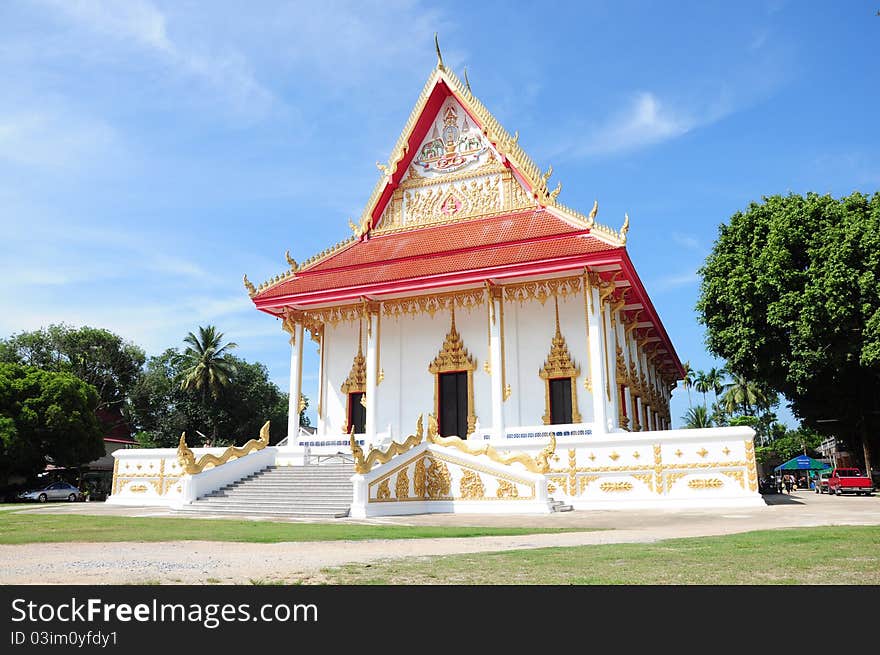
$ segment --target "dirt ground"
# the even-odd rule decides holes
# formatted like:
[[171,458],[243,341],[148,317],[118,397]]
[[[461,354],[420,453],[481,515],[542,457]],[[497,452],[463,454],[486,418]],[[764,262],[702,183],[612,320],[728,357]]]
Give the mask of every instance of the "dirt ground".
[[[336,519],[356,523],[453,526],[530,526],[602,529],[590,532],[459,538],[317,542],[294,542],[266,544],[203,541],[28,544],[24,545],[0,545],[0,584],[246,584],[258,581],[321,583],[321,568],[351,563],[364,563],[391,558],[459,554],[546,547],[645,542],[674,538],[720,535],[757,530],[832,525],[880,525],[880,497],[841,497],[818,495],[804,490],[788,495],[767,495],[765,507],[742,509],[579,511],[539,516],[461,515],[423,515],[366,520]],[[135,516],[176,516],[165,509],[110,506],[98,502],[35,508],[26,511]]]

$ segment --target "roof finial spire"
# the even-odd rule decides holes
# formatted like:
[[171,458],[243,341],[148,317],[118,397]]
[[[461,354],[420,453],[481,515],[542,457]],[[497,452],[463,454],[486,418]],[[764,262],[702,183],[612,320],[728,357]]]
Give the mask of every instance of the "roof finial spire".
[[627,213],[625,213],[625,219],[622,227],[619,234],[622,241],[626,244],[627,234],[629,228],[629,224],[630,220]]
[[467,70],[467,68],[465,65],[464,70],[464,76],[467,90],[472,93],[471,87],[469,82]]
[[444,68],[441,51],[440,49],[437,32],[436,31],[434,37],[435,43],[435,47],[438,59],[437,68],[443,70]]

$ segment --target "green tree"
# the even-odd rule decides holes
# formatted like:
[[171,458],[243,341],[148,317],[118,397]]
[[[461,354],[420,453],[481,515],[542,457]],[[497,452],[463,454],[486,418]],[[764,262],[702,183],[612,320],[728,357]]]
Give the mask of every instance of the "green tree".
[[764,407],[768,402],[767,394],[755,383],[734,372],[732,382],[727,386],[721,400],[728,414],[739,412],[745,415],[754,416],[760,408]]
[[728,360],[731,369],[787,397],[795,414],[806,426],[826,435],[837,435],[854,446],[861,442],[865,467],[871,469],[871,450],[880,434],[880,192],[869,197],[859,193],[838,199],[811,193],[806,195],[770,196],[733,215],[728,224],[722,225],[712,251],[701,271],[701,293],[697,308],[707,331],[707,344],[712,353]]
[[824,438],[820,434],[808,428],[802,427],[794,430],[781,429],[779,433],[763,447],[764,463],[780,464],[802,454],[814,457],[818,455],[816,450]]
[[706,407],[698,405],[695,407],[691,407],[681,419],[685,424],[685,428],[689,429],[713,427],[713,424]]
[[196,391],[181,389],[183,361],[178,349],[168,349],[162,353],[148,360],[143,374],[130,393],[128,413],[131,417],[136,440],[144,447],[175,447],[182,432],[186,431],[191,443],[195,443],[196,431],[204,428],[209,423],[201,397]]
[[229,350],[237,347],[237,343],[231,342],[223,344],[223,333],[217,331],[214,325],[200,326],[198,337],[192,331],[183,339],[188,345],[182,355],[183,367],[181,385],[182,390],[193,390],[200,394],[207,422],[211,427],[211,443],[217,442],[218,434],[218,424],[215,414],[219,407],[220,394],[229,383],[229,377],[235,373],[235,368],[229,356]]
[[701,370],[696,373],[696,375],[693,386],[697,392],[703,395],[704,402],[703,407],[707,410],[707,394],[712,387],[712,384],[708,377],[707,373]]
[[98,390],[70,373],[46,371],[35,367],[0,362],[0,472],[6,475],[15,474],[32,477],[50,463],[63,467],[75,468],[104,455],[103,432],[94,413],[99,401]]
[[136,382],[145,360],[145,353],[141,348],[106,330],[87,326],[76,328],[63,324],[54,324],[36,331],[19,333],[0,341],[0,362],[17,363],[50,371],[68,372],[96,388],[99,395],[98,408],[121,408],[128,392]]
[[693,406],[692,405],[690,390],[694,386],[695,372],[687,360],[683,365],[684,375],[681,381],[683,386],[688,394],[689,407]]
[[719,395],[723,392],[726,387],[726,378],[727,372],[725,368],[720,368],[712,367],[707,374],[707,382],[713,393],[715,400],[715,404],[717,404]]
[[[178,350],[170,349],[160,355],[149,359],[143,376],[131,395],[131,409],[137,441],[144,447],[176,447],[182,431],[186,431],[188,442],[193,445],[199,441],[198,432],[205,431],[208,425],[216,432],[215,445],[240,444],[258,435],[259,429],[267,419],[271,422],[270,435],[274,444],[283,437],[287,423],[288,395],[282,392],[269,378],[267,369],[263,364],[247,362],[231,355],[225,356],[233,369],[215,404],[207,411],[203,403],[201,393],[181,386],[185,363]],[[309,425],[304,409],[300,416],[300,425]]]

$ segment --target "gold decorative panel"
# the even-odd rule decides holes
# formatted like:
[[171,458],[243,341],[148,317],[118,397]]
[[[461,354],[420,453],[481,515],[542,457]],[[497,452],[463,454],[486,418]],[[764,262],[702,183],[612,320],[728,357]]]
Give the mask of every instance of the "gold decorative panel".
[[600,483],[600,489],[604,492],[627,492],[633,489],[632,483],[624,481],[619,481],[617,482],[606,482]]
[[450,310],[454,308],[464,309],[469,311],[485,302],[485,294],[483,288],[479,288],[447,293],[424,295],[383,301],[383,313],[385,317],[397,319],[405,315],[416,315],[426,313],[432,317],[438,312]]
[[346,394],[366,391],[366,373],[365,358],[362,349],[362,329],[359,328],[358,345],[358,349],[355,355],[350,372],[347,378],[341,386],[341,391]]
[[405,467],[398,473],[395,484],[395,496],[397,500],[402,500],[408,498],[409,494],[409,479],[407,473],[407,469]]
[[723,487],[725,483],[721,480],[716,478],[710,479],[693,479],[688,482],[688,487],[692,489],[715,489]]
[[494,175],[482,178],[406,191],[404,197],[403,226],[389,224],[389,228],[419,226],[458,220],[491,214],[501,210],[500,176]]
[[425,471],[426,478],[425,491],[428,498],[432,500],[443,499],[449,498],[451,483],[450,473],[446,464],[438,459],[434,458],[424,458],[428,461]]
[[460,496],[465,499],[480,499],[484,497],[485,493],[485,487],[479,474],[471,470],[464,470],[460,482]]
[[496,494],[497,498],[516,498],[519,494],[516,485],[509,481],[501,479],[499,479]]
[[522,306],[527,300],[536,300],[543,305],[549,298],[566,297],[580,292],[583,281],[582,275],[572,277],[554,278],[504,285],[504,299],[509,302],[517,302]]

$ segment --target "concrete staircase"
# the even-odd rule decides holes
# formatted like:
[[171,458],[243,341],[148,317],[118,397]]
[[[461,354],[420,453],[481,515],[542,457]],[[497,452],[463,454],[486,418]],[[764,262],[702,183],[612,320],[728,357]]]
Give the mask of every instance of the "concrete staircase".
[[261,515],[309,518],[336,518],[348,515],[353,495],[353,486],[349,478],[355,473],[351,464],[328,463],[317,465],[281,467],[271,466],[200,498],[179,510],[187,513],[237,515]]

